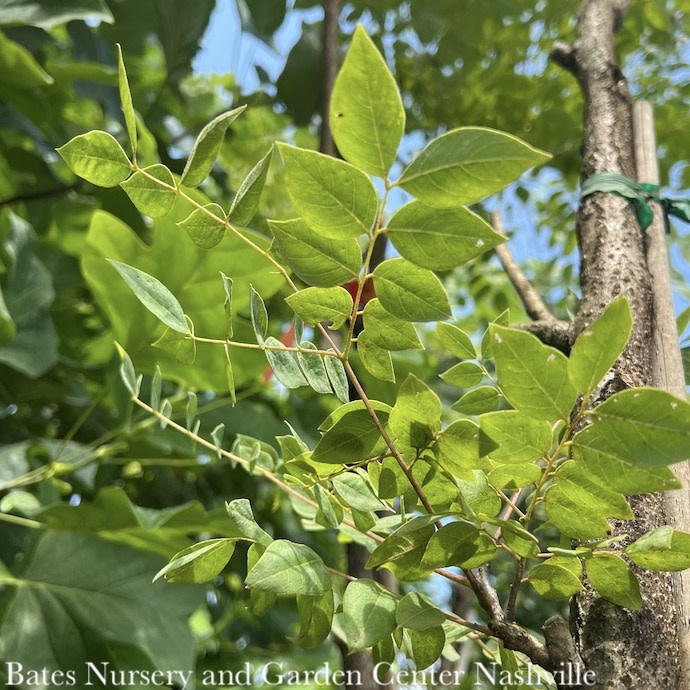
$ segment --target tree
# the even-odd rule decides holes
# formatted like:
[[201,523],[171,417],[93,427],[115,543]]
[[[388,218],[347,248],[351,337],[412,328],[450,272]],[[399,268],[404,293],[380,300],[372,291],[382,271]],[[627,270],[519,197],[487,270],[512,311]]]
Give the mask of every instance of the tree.
[[[611,293],[597,297],[583,260],[583,302],[564,345],[564,330],[554,318],[536,331],[566,353],[508,326],[505,315],[488,328],[479,351],[460,323],[446,323],[452,308],[440,278],[503,241],[481,217],[463,204],[474,204],[507,184],[546,155],[515,137],[480,127],[454,129],[434,139],[399,175],[391,172],[403,136],[405,113],[393,77],[361,27],[355,34],[331,100],[333,138],[346,161],[328,158],[301,147],[278,145],[286,176],[274,174],[269,155],[254,154],[232,203],[224,207],[214,185],[225,186],[213,163],[252,108],[228,110],[203,129],[186,160],[157,162],[147,119],[136,116],[122,59],[118,66],[128,152],[102,130],[79,135],[59,150],[72,169],[97,187],[123,190],[141,213],[152,218],[149,251],[115,215],[99,212],[91,218],[87,247],[80,261],[90,288],[121,345],[120,398],[131,396],[145,414],[115,437],[129,444],[128,478],[144,474],[141,460],[154,450],[154,463],[164,465],[169,436],[150,431],[153,416],[207,449],[219,472],[206,473],[187,443],[176,445],[197,484],[223,477],[223,488],[212,492],[216,498],[239,476],[227,464],[243,466],[259,480],[231,493],[252,498],[231,500],[224,511],[207,514],[197,505],[163,497],[144,500],[151,507],[177,506],[151,521],[131,503],[145,482],[129,483],[130,495],[106,488],[75,510],[63,504],[44,508],[32,498],[14,490],[5,507],[36,519],[8,516],[17,526],[40,528],[44,523],[68,532],[46,532],[5,580],[4,653],[8,658],[21,658],[18,618],[27,611],[47,611],[49,602],[21,596],[15,585],[63,584],[75,577],[44,566],[76,548],[114,571],[129,557],[133,608],[164,591],[177,603],[166,610],[169,620],[149,620],[148,634],[165,624],[180,642],[176,648],[150,638],[133,649],[111,609],[115,634],[86,651],[116,668],[178,669],[182,660],[191,667],[190,642],[179,629],[191,607],[199,603],[199,590],[145,589],[135,573],[152,571],[150,559],[108,546],[105,538],[173,559],[160,571],[169,581],[200,583],[217,577],[238,547],[232,563],[242,571],[246,561],[250,608],[257,613],[279,610],[285,596],[296,599],[298,644],[318,646],[329,635],[338,599],[343,609],[335,617],[338,634],[350,649],[374,648],[375,661],[392,663],[397,648],[403,649],[422,670],[444,652],[451,642],[476,637],[500,643],[491,649],[508,675],[527,660],[555,673],[580,661],[555,618],[546,627],[546,646],[522,620],[528,586],[545,599],[563,600],[582,589],[584,564],[590,589],[579,599],[582,612],[598,608],[615,618],[641,608],[641,619],[651,610],[649,593],[662,591],[643,580],[644,598],[628,561],[658,573],[687,567],[690,535],[657,524],[640,525],[630,540],[610,535],[608,517],[629,520],[633,514],[624,495],[676,486],[668,466],[688,456],[688,403],[652,389],[627,390],[629,386],[652,382],[635,351],[645,334],[641,306],[648,299],[641,251],[633,290],[616,289],[615,280],[605,281]],[[266,367],[294,394],[291,434],[279,436],[278,452],[262,438],[249,438],[239,419],[227,445],[225,423],[203,417],[205,433],[199,436],[197,397],[192,390],[226,392],[233,403]],[[599,191],[583,200],[579,234],[588,259],[588,220],[611,233],[608,246],[634,252],[642,235],[627,201]],[[368,567],[387,566],[405,586],[399,595],[366,578],[353,580],[337,566],[341,557],[323,537],[336,530],[371,551]],[[623,15],[617,3],[583,2],[581,33],[574,51],[558,50],[588,88],[582,48],[594,15],[601,46],[611,56],[614,19]],[[427,600],[412,584],[434,571],[473,594],[483,612],[481,619],[455,614]],[[599,115],[586,119],[585,165],[605,154],[604,170],[631,175],[630,146],[598,140]],[[266,524],[266,483],[276,486],[311,530],[326,529],[312,536],[297,531],[295,520],[276,525],[273,535],[259,527]],[[86,494],[96,488],[44,442],[34,476],[64,491],[57,476],[81,481]],[[577,641],[590,669],[603,687],[623,680],[609,678],[590,636]],[[11,246],[27,247],[31,235],[16,216],[7,216]],[[373,267],[376,239],[386,234],[399,255]],[[389,215],[385,201],[394,189],[403,189],[416,199]],[[418,350],[422,344],[416,324],[438,322],[435,332],[423,330],[424,358],[405,358],[391,352]],[[298,315],[294,344],[280,341],[281,324]],[[96,454],[88,448],[73,448],[78,467],[91,467]],[[244,230],[259,209],[282,218]],[[443,373],[443,384],[430,384],[435,367],[461,360]],[[6,487],[15,489],[33,478],[21,468]],[[177,62],[164,35],[168,75],[176,74]],[[188,534],[213,531],[216,538],[189,545]],[[21,285],[24,273],[13,264],[9,285]],[[619,656],[630,670],[635,653],[629,646]],[[615,385],[599,385],[617,361]],[[370,183],[370,175],[384,179],[382,198]],[[149,231],[130,209],[120,216]],[[493,576],[507,578],[503,590],[488,578],[489,563]],[[180,116],[183,88],[171,89]],[[60,599],[58,609],[68,612],[79,602]],[[312,341],[302,338],[304,322],[315,330]],[[487,163],[484,154],[488,147],[502,163]],[[9,555],[23,550],[21,540],[7,546]],[[360,400],[348,402],[348,379]],[[177,391],[163,380],[178,381],[189,393]],[[74,534],[76,523],[98,537]],[[19,685],[35,685],[34,679],[7,679]],[[25,260],[40,276],[42,262]],[[124,454],[116,445],[100,456]],[[93,584],[113,594],[100,576]],[[344,332],[342,342],[323,324]],[[284,402],[269,420],[289,411]],[[673,659],[664,667],[672,684]],[[357,335],[359,305],[364,329]]]

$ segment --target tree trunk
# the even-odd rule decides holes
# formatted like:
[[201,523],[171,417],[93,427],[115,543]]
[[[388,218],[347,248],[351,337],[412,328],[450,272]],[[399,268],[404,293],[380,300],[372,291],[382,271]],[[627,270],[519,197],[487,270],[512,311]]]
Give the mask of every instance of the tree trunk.
[[[592,400],[593,405],[627,387],[653,385],[651,356],[653,313],[652,288],[646,259],[644,237],[632,208],[627,200],[610,193],[595,193],[581,200],[577,218],[577,234],[581,257],[580,277],[582,301],[574,323],[573,338],[593,321],[614,298],[624,294],[629,300],[635,321],[629,345]],[[573,601],[571,626],[585,663],[596,676],[595,688],[617,689],[680,688],[679,649],[671,576],[664,573],[643,572],[636,569],[644,601],[643,609],[632,613],[603,600],[589,586]],[[580,10],[577,39],[572,46],[555,45],[552,56],[576,75],[584,96],[584,130],[582,180],[601,172],[620,173],[636,180],[631,99],[623,74],[615,62],[614,36],[628,8],[628,0],[583,0]],[[664,495],[649,494],[630,498],[636,520],[612,524],[613,534],[628,534],[623,546],[655,527],[666,523]]]

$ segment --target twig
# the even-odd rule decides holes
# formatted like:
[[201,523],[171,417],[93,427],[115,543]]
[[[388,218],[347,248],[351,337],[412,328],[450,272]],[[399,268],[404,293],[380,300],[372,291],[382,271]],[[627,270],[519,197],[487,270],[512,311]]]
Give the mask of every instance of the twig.
[[[556,317],[549,310],[532,284],[525,275],[513,257],[506,243],[498,245],[495,249],[497,255],[510,281],[516,290],[523,304],[528,315],[534,321],[557,321]],[[505,237],[506,235],[502,220],[500,211],[493,211],[491,215],[491,223],[495,231]]]

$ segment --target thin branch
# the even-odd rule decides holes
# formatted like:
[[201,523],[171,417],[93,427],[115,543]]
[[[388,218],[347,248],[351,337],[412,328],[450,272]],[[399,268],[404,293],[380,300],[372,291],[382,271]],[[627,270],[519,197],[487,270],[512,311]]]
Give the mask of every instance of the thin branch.
[[[502,243],[495,248],[496,253],[510,281],[516,290],[524,306],[527,313],[533,321],[557,321],[556,317],[552,314],[532,284],[525,275],[513,257],[506,243]],[[506,233],[503,225],[500,211],[494,211],[491,215],[491,223],[495,231],[506,238]]]
[[519,558],[517,562],[514,577],[509,594],[505,609],[505,617],[508,622],[513,622],[517,597],[521,585],[524,572],[525,562],[524,558]]

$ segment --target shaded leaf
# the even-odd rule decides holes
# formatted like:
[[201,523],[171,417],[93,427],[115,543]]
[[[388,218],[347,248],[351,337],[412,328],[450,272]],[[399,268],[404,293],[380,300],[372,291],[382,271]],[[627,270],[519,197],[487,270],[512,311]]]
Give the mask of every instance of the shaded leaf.
[[639,610],[643,604],[638,580],[627,563],[619,555],[608,552],[595,552],[592,558],[586,561],[587,578],[596,591],[604,598],[613,603],[633,611]]
[[282,384],[291,389],[309,384],[301,369],[295,352],[287,350],[284,344],[272,336],[269,336],[264,343],[266,357],[276,377]]
[[230,559],[234,551],[236,539],[213,539],[200,542],[177,553],[165,567],[158,571],[153,580],[154,582],[163,575],[168,582],[189,583],[204,583],[210,581],[221,572]]
[[368,579],[349,582],[343,597],[342,625],[347,645],[351,651],[368,648],[390,635],[396,627],[396,620],[395,615],[398,598],[379,584]]
[[213,203],[205,206],[201,209],[196,209],[184,220],[176,224],[186,231],[189,236],[196,245],[203,249],[210,249],[218,245],[222,240],[226,231],[225,226],[225,216],[223,210],[218,204]]
[[268,152],[252,169],[240,186],[233,200],[228,216],[229,221],[240,226],[248,225],[258,210],[261,196],[266,180],[272,156],[273,147]]
[[679,571],[690,567],[690,534],[676,530],[669,526],[662,526],[647,533],[625,548],[625,553],[634,564],[647,570],[664,571]]
[[529,575],[528,580],[538,594],[547,599],[554,600],[566,599],[578,593],[582,588],[582,566],[579,559],[558,556],[554,556],[533,568]]

